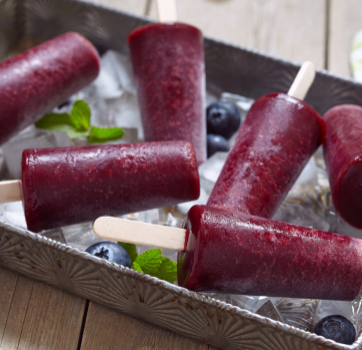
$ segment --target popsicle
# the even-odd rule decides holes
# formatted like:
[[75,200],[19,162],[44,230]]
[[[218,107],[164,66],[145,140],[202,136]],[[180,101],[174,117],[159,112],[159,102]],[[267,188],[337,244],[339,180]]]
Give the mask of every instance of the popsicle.
[[325,124],[323,120],[314,109],[302,101],[308,90],[314,78],[314,67],[309,62],[303,65],[287,95],[283,93],[274,93],[263,96],[256,100],[249,111],[237,135],[235,144],[230,152],[207,203],[208,206],[220,208],[268,218],[272,217],[284,199],[306,164],[312,155],[323,141],[325,133]]
[[196,27],[176,22],[174,23],[158,23],[144,26],[136,29],[130,33],[128,39],[141,114],[143,127],[146,141],[185,140],[193,144],[199,165],[206,160],[206,127],[204,98],[205,90],[204,58],[202,33]]
[[[22,181],[0,183],[0,203],[3,195],[3,201],[22,199],[20,189],[22,189],[25,215],[28,229],[34,232],[93,220],[102,215],[120,215],[174,204],[199,198],[200,186],[195,153],[191,144],[183,141],[170,141],[132,144],[116,144],[24,150],[22,160]],[[5,190],[10,187],[10,191]]]
[[24,128],[34,122],[48,112],[65,101],[73,94],[87,85],[97,77],[100,67],[100,60],[97,51],[89,41],[78,33],[69,32],[41,44],[1,63],[0,64],[0,98],[1,104],[0,125],[0,145]]
[[326,139],[324,146],[324,153],[334,205],[337,212],[347,223],[357,228],[362,229],[362,107],[355,105],[340,105],[333,108],[326,112],[324,117],[327,127]]
[[193,291],[230,293],[279,297],[338,300],[354,300],[362,291],[362,243],[360,239],[274,221],[267,219],[204,206],[193,206],[185,218],[182,229],[159,226],[108,217],[103,217],[95,220],[94,231],[97,236],[110,240],[140,244],[178,250],[178,284]]

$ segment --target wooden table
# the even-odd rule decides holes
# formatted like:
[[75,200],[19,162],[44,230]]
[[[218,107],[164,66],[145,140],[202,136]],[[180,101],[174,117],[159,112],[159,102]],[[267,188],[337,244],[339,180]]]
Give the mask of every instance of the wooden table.
[[[343,75],[349,75],[348,57],[352,37],[362,26],[361,0],[185,0],[178,0],[178,9],[180,21],[196,25],[203,30],[205,34],[299,62],[306,60],[313,60],[318,68],[324,68]],[[4,269],[0,267],[0,349],[57,349],[64,350],[73,349],[90,350],[123,349],[140,349],[144,350],[155,349],[212,349],[205,345],[120,313]],[[96,2],[144,15],[147,0],[97,0]],[[156,18],[156,7],[152,4],[149,12],[151,17]]]

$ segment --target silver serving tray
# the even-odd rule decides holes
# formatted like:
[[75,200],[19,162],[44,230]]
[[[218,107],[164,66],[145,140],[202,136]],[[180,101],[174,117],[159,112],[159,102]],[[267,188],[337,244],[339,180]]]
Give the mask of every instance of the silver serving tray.
[[[262,349],[279,350],[304,349],[362,349],[362,334],[352,346],[343,345],[308,332],[199,294],[135,271],[100,259],[40,235],[0,222],[0,264],[10,269],[133,316],[222,349]],[[111,49],[124,53],[128,52],[126,38],[131,30],[150,21],[146,19],[79,0],[0,0],[0,61],[15,53],[67,31],[76,31],[88,37],[100,51]],[[218,92],[226,91],[253,98],[275,91],[287,91],[299,68],[298,64],[209,38],[205,38],[206,75],[208,88]],[[318,70],[316,79],[305,100],[322,114],[332,106],[344,103],[362,104],[362,85],[350,79],[334,75],[322,70]]]

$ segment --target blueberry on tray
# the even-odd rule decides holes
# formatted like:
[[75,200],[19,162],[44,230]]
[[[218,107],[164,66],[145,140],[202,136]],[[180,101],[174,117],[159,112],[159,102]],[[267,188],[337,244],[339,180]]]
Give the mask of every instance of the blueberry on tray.
[[330,315],[320,320],[316,325],[314,331],[318,335],[320,335],[328,339],[334,340],[334,341],[345,344],[350,345],[354,343],[356,336],[356,332],[354,327],[352,323],[348,319],[343,316],[339,315]]
[[233,103],[225,101],[216,101],[208,106],[206,111],[207,125],[207,134],[213,134],[220,135],[228,139],[237,131],[239,127],[241,122],[241,118],[240,113],[238,109]]
[[90,254],[104,259],[130,268],[131,266],[131,261],[129,256],[125,249],[116,243],[111,242],[107,241],[105,241],[94,244],[86,249],[86,252]]
[[227,141],[223,136],[210,134],[208,135],[207,136],[207,157],[209,158],[215,153],[220,151],[223,152],[228,152],[229,150],[229,145]]

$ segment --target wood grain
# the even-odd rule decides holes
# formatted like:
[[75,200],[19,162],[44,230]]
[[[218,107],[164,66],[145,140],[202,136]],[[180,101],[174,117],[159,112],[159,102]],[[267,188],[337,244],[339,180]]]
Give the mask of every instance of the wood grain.
[[96,4],[99,4],[107,6],[121,10],[133,13],[139,15],[144,15],[145,13],[146,6],[147,0],[91,0],[88,2],[92,2]]
[[1,338],[0,349],[8,350],[15,349],[25,349],[29,350],[36,349],[57,349],[61,350],[66,349],[76,349],[80,335],[86,300],[75,296],[56,288],[44,284],[22,276],[2,268],[0,270],[0,299],[2,307],[0,309],[0,332]]
[[[245,46],[284,58],[293,60],[300,63],[307,60],[313,61],[318,68],[324,68],[326,25],[326,14],[327,0],[307,0],[301,1],[287,0],[177,0],[178,20],[199,27],[205,35],[211,36],[235,44]],[[147,0],[126,1],[108,0],[92,0],[94,1],[139,14],[143,13]],[[152,1],[150,17],[157,20],[157,13],[155,1]],[[341,2],[345,0],[335,0]],[[360,0],[355,0],[356,4]]]
[[329,33],[328,58],[327,56],[328,70],[343,75],[350,76],[349,55],[353,37],[358,31],[362,29],[362,4],[361,0],[330,0],[330,10]]
[[118,349],[123,350],[201,350],[207,350],[208,346],[194,341],[146,322],[137,319],[126,315],[92,302],[90,302],[81,346],[81,350],[114,350]]

